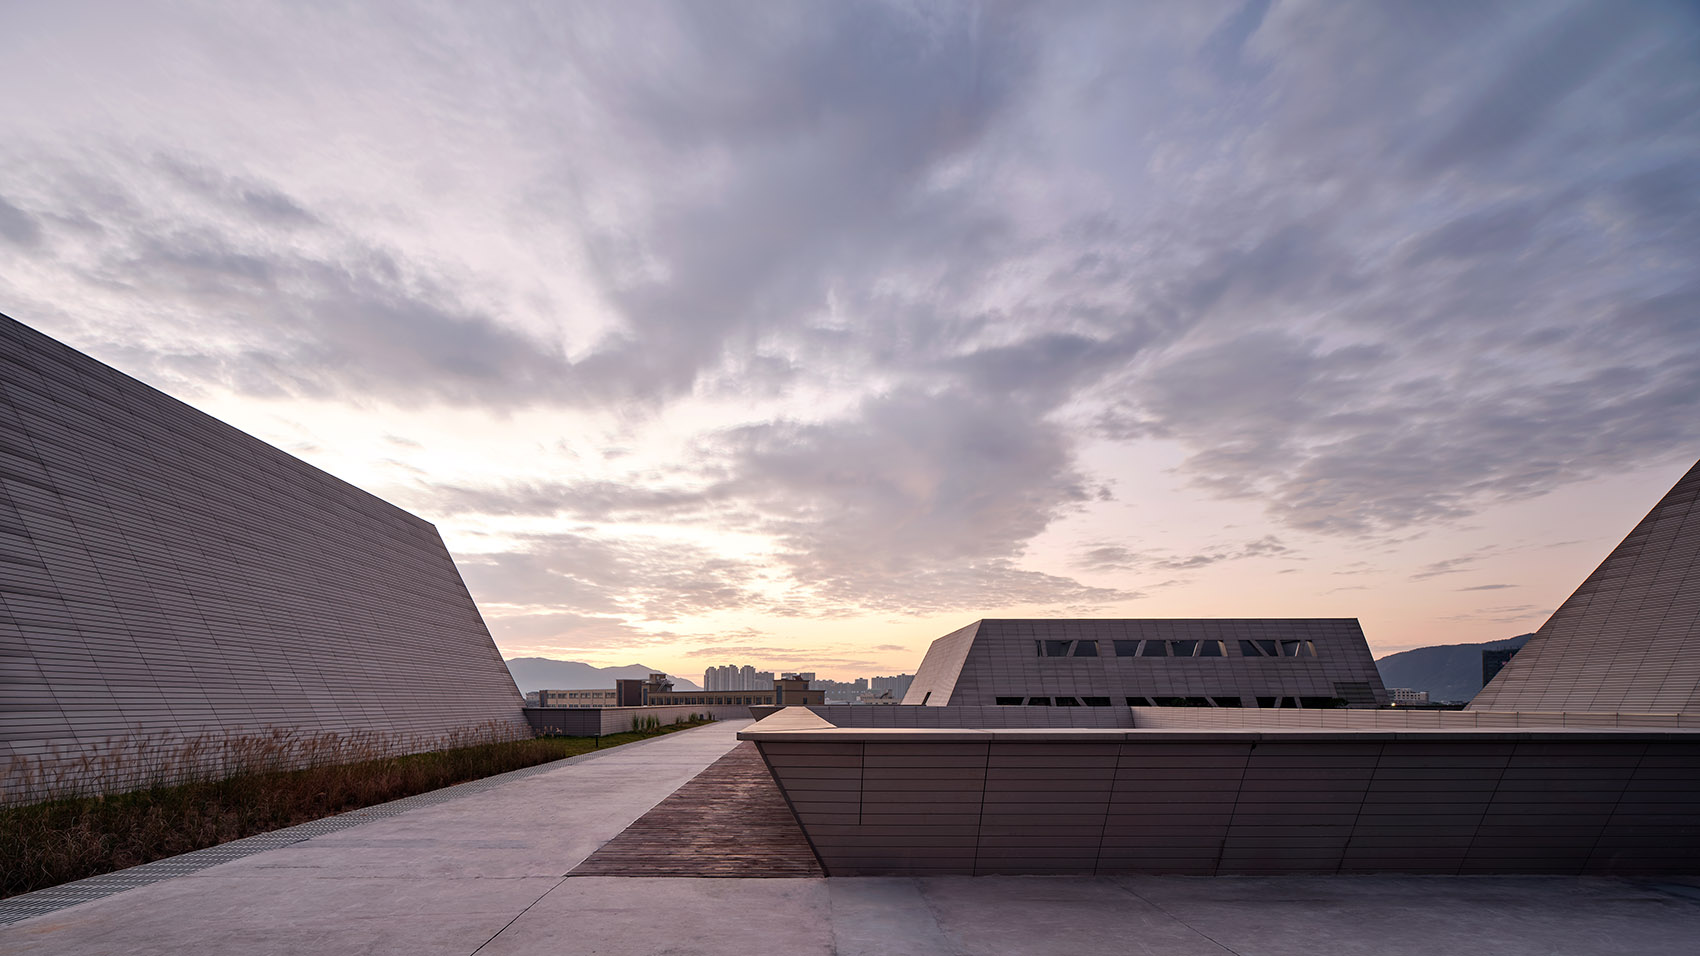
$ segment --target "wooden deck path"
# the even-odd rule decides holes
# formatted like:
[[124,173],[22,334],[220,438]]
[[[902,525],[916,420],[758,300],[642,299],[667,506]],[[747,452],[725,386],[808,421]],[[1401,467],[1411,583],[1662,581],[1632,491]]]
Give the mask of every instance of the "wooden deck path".
[[825,875],[753,742],[742,742],[592,854],[568,875],[576,876],[791,878]]

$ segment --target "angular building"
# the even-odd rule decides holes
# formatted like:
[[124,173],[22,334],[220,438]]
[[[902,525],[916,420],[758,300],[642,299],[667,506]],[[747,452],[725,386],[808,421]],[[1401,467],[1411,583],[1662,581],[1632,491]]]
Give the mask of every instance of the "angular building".
[[[1700,506],[1700,470],[1694,466],[1464,711],[1251,707],[1245,697],[1326,692],[1374,674],[1360,635],[1338,622],[981,622],[934,642],[903,707],[783,709],[739,734],[758,746],[828,875],[1185,873],[1199,875],[1344,872],[1625,874],[1700,873]],[[1125,697],[1204,697],[1210,706],[1119,706]],[[1232,631],[1253,623],[1281,630],[1303,623],[1322,627],[1314,637],[1299,632],[1242,637]],[[1108,706],[1057,707],[1056,697],[1113,697]],[[1107,647],[1137,639],[1124,660],[1109,660]],[[1239,687],[1240,707],[1215,701]],[[1143,650],[1156,640],[1164,645],[1148,663]],[[1342,664],[1334,673],[1316,671],[1330,658]],[[1290,675],[1255,668],[1293,666]],[[1314,662],[1300,642],[1316,641]]]
[[1361,628],[1355,619],[1037,619],[978,621],[933,642],[905,696],[904,704],[934,706],[1092,706],[1303,707],[1308,708],[1373,707],[1387,703],[1387,696]]
[[0,730],[0,764],[10,768],[10,800],[42,784],[44,768],[87,760],[111,765],[95,786],[120,787],[127,752],[131,771],[180,742],[271,734],[357,736],[391,748],[426,749],[457,734],[528,735],[520,695],[434,526],[7,317],[0,316]]
[[1469,705],[1474,710],[1551,711],[1629,713],[1700,713],[1700,465],[1695,464],[1493,678]]

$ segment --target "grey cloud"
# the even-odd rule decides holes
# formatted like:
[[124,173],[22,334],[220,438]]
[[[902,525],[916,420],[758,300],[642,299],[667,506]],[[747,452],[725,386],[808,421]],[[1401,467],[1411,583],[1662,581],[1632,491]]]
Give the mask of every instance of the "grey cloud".
[[1549,117],[1560,105],[1613,62],[1614,54],[1647,26],[1636,11],[1604,3],[1578,3],[1533,34],[1523,39],[1500,73],[1487,81],[1450,128],[1445,130],[1420,156],[1427,167],[1438,168],[1473,161],[1512,148],[1548,124]]
[[1464,592],[1473,591],[1481,591],[1505,589],[1517,587],[1519,585],[1507,584],[1488,584],[1457,589]]
[[[155,330],[112,324],[104,351],[173,381],[247,392],[505,409],[551,403],[638,414],[693,391],[788,401],[812,385],[862,400],[850,413],[823,421],[770,421],[699,438],[676,475],[420,491],[441,512],[714,523],[778,536],[791,574],[829,607],[967,608],[1001,602],[1091,606],[1128,595],[1022,569],[1023,547],[1102,484],[1076,461],[1079,438],[1168,439],[1188,452],[1181,473],[1212,493],[1263,501],[1278,522],[1314,532],[1387,536],[1601,474],[1669,460],[1700,440],[1700,294],[1691,266],[1700,256],[1700,73],[1693,11],[1679,6],[1250,3],[1234,7],[960,7],[695,5],[581,11],[446,11],[426,34],[411,11],[378,15],[389,56],[373,73],[433,68],[432,96],[378,101],[429,131],[499,113],[488,148],[536,158],[508,191],[504,227],[544,230],[588,256],[616,329],[572,356],[504,315],[485,286],[524,283],[406,256],[356,219],[185,145],[137,162],[39,154],[8,167],[37,185],[7,198],[45,223],[92,222],[63,268],[64,281],[144,299],[165,317]],[[507,585],[539,601],[554,589],[612,616],[646,557],[536,541]],[[1227,550],[1149,556],[1143,547],[1105,545],[1081,565],[1113,571],[1136,559],[1180,568],[1227,560]],[[652,557],[689,607],[744,586],[736,568],[687,582],[671,557]],[[620,573],[580,582],[556,558],[609,561]]]
[[42,230],[36,218],[0,196],[0,236],[18,245],[27,247],[39,244],[42,238]]
[[1103,545],[1091,548],[1075,557],[1074,566],[1092,571],[1149,570],[1170,572],[1194,570],[1223,562],[1262,557],[1273,557],[1292,554],[1292,550],[1272,534],[1237,546],[1220,545],[1192,554],[1176,554],[1153,550],[1143,552],[1116,545]]
[[473,487],[439,484],[429,485],[419,491],[402,494],[433,514],[453,515],[470,514],[540,516],[566,515],[585,521],[612,521],[639,518],[666,518],[678,520],[709,514],[709,506],[728,497],[724,488],[695,491],[653,487],[639,481],[588,480],[572,482],[519,483],[498,487]]
[[460,561],[462,573],[475,598],[482,603],[517,606],[534,612],[551,611],[662,621],[718,610],[753,606],[761,603],[748,589],[758,570],[754,566],[720,557],[690,545],[605,540],[580,533],[524,535],[519,550],[467,556]]
[[503,646],[547,649],[557,653],[574,650],[611,648],[634,649],[646,646],[672,647],[681,635],[667,630],[656,631],[636,628],[620,617],[583,614],[568,611],[544,610],[486,614],[486,622],[498,644]]

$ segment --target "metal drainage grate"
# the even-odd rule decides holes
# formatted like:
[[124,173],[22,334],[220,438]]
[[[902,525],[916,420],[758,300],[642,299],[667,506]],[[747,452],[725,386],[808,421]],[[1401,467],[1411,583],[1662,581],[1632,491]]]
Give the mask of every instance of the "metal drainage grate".
[[89,901],[100,899],[126,890],[188,874],[268,850],[279,848],[421,808],[441,804],[496,788],[510,782],[554,770],[567,761],[579,761],[599,755],[592,752],[463,783],[214,846],[118,871],[0,900],[0,926]]

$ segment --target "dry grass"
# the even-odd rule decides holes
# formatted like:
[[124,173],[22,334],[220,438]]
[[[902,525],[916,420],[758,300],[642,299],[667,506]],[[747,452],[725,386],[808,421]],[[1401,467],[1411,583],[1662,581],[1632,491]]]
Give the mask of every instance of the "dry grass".
[[[258,737],[187,741],[175,752],[157,742],[128,751],[133,762],[139,753],[149,761],[130,770],[180,782],[117,794],[64,796],[42,802],[0,807],[0,899],[439,788],[698,725],[695,721],[594,738],[549,736],[518,740],[476,740],[481,731],[473,730],[438,751],[394,756],[394,739],[273,734]],[[18,793],[27,779],[38,789],[59,772],[62,795],[90,778],[71,775],[60,764],[9,767],[10,793]]]

